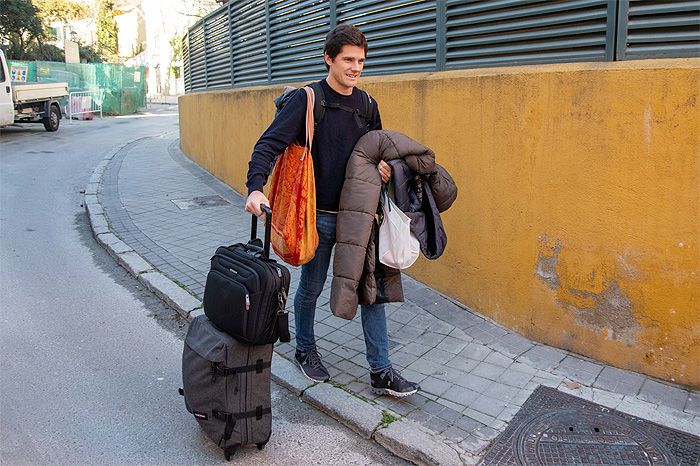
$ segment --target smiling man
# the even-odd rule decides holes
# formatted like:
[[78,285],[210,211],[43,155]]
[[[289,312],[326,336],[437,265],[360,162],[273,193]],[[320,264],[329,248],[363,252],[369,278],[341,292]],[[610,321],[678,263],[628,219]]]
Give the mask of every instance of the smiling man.
[[[368,47],[366,39],[359,28],[342,23],[327,34],[324,46],[324,59],[329,75],[318,83],[323,94],[324,115],[316,124],[312,153],[316,184],[317,226],[319,244],[313,259],[302,267],[300,282],[294,300],[296,339],[296,360],[305,377],[320,383],[330,378],[317,349],[314,331],[315,310],[318,298],[324,286],[336,237],[336,218],[348,160],[358,139],[369,131],[382,128],[377,102],[356,86],[364,66]],[[255,145],[249,166],[247,177],[248,198],[245,209],[256,215],[261,215],[260,204],[270,205],[268,199],[262,192],[276,157],[295,140],[303,146],[305,139],[306,92],[300,88],[290,96],[277,116]],[[366,355],[370,368],[372,389],[377,393],[402,397],[415,393],[419,388],[416,384],[406,381],[392,366],[389,358],[387,325],[384,304],[361,305],[361,317],[366,347]],[[383,160],[378,166],[382,181],[387,182],[391,174],[389,166]]]

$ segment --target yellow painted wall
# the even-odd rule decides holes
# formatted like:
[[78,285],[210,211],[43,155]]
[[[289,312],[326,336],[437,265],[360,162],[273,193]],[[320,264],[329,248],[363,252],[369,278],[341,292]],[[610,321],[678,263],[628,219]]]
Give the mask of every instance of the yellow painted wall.
[[[420,260],[411,270],[412,275],[473,309],[532,339],[583,354],[608,363],[679,383],[700,386],[700,59],[671,59],[627,62],[572,64],[503,68],[363,78],[362,86],[379,101],[384,128],[399,130],[432,148],[459,185],[459,199],[443,217],[448,237],[446,254],[437,261]],[[281,86],[189,94],[180,98],[181,147],[191,158],[244,194],[245,176],[252,146],[274,116],[273,98],[280,93]]]

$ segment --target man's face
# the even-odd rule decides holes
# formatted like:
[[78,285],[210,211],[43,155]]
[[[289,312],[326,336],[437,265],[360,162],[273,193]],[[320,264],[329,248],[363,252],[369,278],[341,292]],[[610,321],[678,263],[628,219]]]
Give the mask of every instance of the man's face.
[[344,45],[338,55],[332,60],[328,55],[324,55],[325,60],[329,67],[328,82],[331,87],[339,93],[348,95],[352,92],[352,88],[356,86],[365,63],[365,52],[363,47],[352,45]]

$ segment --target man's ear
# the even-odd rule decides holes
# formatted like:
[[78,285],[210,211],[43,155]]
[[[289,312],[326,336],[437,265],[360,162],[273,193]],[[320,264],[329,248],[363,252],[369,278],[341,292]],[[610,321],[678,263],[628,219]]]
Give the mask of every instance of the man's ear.
[[327,65],[330,66],[332,65],[333,61],[330,56],[326,53],[324,53],[324,59]]

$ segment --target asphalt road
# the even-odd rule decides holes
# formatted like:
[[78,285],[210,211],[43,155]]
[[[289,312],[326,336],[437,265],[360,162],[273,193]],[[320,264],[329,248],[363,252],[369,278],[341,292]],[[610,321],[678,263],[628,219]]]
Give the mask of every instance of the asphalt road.
[[[177,107],[155,105],[146,116],[68,123],[64,119],[58,133],[47,133],[40,124],[0,130],[0,465],[75,464],[224,464],[222,452],[204,437],[176,390],[181,384],[181,355],[186,323],[123,270],[92,238],[80,195],[95,167],[112,147],[137,137],[177,130]],[[362,438],[273,384],[273,436],[264,451],[244,447],[229,464],[284,464],[405,464],[376,444]]]

